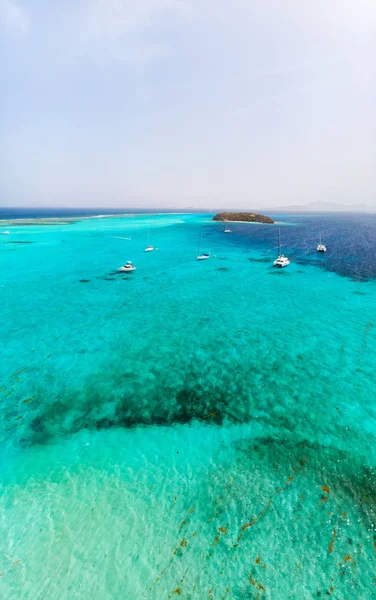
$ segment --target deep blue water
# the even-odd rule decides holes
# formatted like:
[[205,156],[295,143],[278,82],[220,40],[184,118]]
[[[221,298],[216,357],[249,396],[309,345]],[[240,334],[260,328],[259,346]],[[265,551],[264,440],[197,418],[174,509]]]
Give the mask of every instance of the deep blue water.
[[[281,227],[283,250],[291,260],[303,265],[309,264],[322,267],[346,277],[350,277],[357,281],[365,281],[371,278],[376,278],[376,214],[299,215],[292,216],[284,214],[271,216],[277,221],[290,222],[294,227]],[[266,257],[274,255],[277,242],[276,232],[273,228],[263,227],[254,227],[250,230],[248,225],[237,225],[233,232],[239,239],[239,245],[243,245],[244,236],[248,236],[252,247],[257,247],[264,250]],[[319,254],[315,251],[319,238],[320,232],[328,250],[325,254]]]

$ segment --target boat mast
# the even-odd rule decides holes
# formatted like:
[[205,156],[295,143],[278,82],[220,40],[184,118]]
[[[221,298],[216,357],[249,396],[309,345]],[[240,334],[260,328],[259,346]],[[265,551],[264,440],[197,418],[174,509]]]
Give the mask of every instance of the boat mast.
[[279,231],[278,246],[278,253],[280,257],[281,254],[281,242],[280,229],[279,227]]

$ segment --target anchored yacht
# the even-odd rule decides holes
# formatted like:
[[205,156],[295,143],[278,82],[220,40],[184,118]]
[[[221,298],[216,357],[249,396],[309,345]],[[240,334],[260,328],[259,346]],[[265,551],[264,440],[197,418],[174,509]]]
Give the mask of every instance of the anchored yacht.
[[155,250],[155,248],[151,245],[150,244],[150,229],[148,229],[148,244],[146,248],[145,247],[145,252],[150,252]]
[[282,268],[288,266],[290,263],[289,259],[281,253],[281,243],[280,228],[279,230],[279,237],[278,250],[278,254],[279,254],[277,258],[274,262],[274,267],[278,268]]
[[119,268],[119,271],[124,272],[132,272],[136,270],[136,268],[133,264],[132,261],[127,261],[124,265]]
[[323,253],[327,251],[326,245],[322,244],[321,234],[320,232],[319,243],[317,247],[317,252],[323,252]]
[[197,258],[198,262],[199,261],[205,260],[210,258],[210,252],[206,253],[201,252],[202,240],[202,234],[201,233],[200,239],[200,243]]
[[279,255],[278,257],[274,262],[274,267],[281,268],[289,265],[290,263],[289,259],[282,254],[283,255]]

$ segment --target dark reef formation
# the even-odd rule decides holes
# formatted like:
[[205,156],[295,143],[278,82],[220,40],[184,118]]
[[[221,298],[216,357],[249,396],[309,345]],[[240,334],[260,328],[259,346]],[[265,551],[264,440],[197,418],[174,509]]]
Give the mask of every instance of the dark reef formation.
[[272,224],[275,223],[271,217],[255,213],[243,212],[222,212],[224,213],[219,213],[212,219],[215,221],[222,221],[224,222],[229,221],[238,222],[236,221],[247,222],[252,222]]

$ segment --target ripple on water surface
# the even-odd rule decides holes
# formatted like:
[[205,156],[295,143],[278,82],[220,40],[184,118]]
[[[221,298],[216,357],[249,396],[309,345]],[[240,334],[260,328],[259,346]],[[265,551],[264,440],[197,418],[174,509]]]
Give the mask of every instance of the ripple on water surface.
[[334,593],[336,598],[368,597],[373,584],[373,538],[375,474],[349,453],[303,442],[282,441],[275,435],[264,436],[257,425],[228,427],[180,426],[129,431],[117,430],[78,434],[70,440],[50,447],[48,453],[34,447],[13,465],[18,471],[7,478],[2,502],[7,508],[8,526],[2,535],[2,585],[8,598],[18,589],[18,597],[67,598],[72,591],[82,597],[169,598],[176,594],[184,598],[231,597],[289,598],[309,598]]

